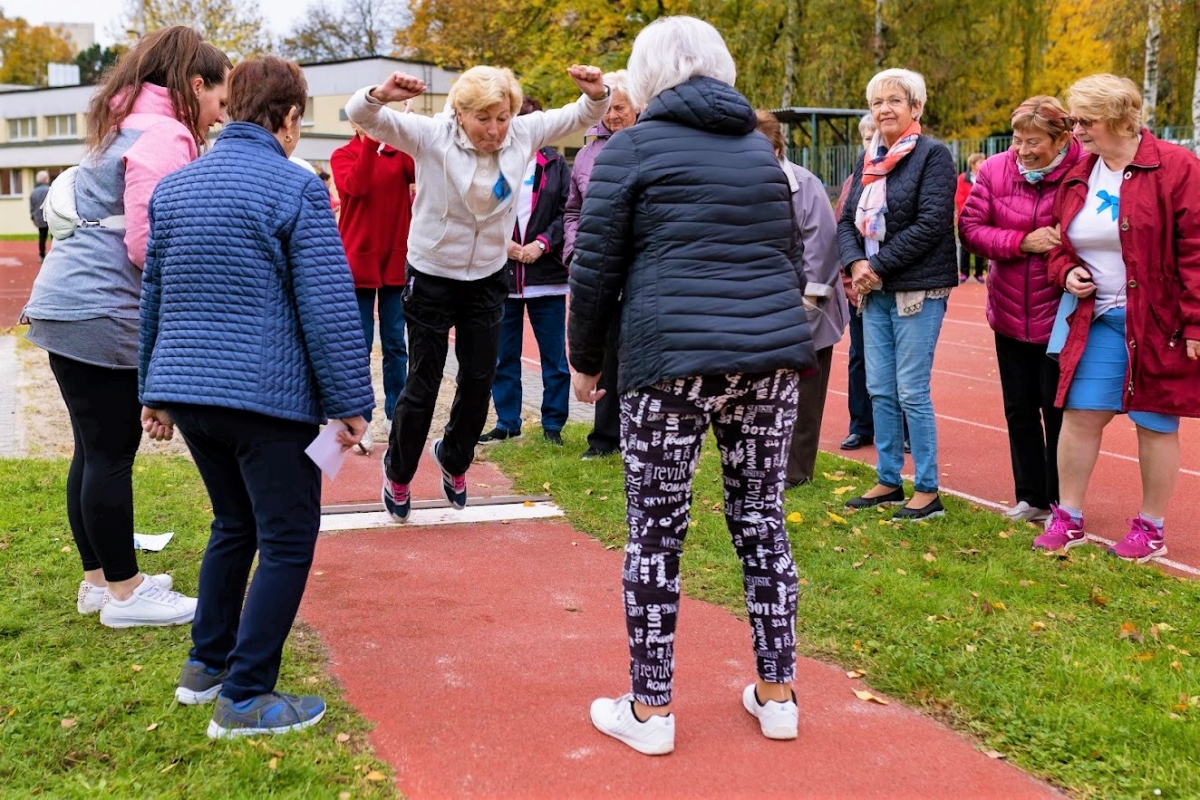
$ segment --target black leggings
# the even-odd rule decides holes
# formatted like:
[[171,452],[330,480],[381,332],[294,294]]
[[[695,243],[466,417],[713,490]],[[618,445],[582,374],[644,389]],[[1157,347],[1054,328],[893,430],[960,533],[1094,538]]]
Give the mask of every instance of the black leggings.
[[141,439],[137,370],[97,367],[51,353],[49,360],[70,416],[74,438],[74,454],[67,480],[67,515],[84,570],[91,571],[102,567],[107,581],[129,580],[139,573],[134,547],[132,471],[134,459]]

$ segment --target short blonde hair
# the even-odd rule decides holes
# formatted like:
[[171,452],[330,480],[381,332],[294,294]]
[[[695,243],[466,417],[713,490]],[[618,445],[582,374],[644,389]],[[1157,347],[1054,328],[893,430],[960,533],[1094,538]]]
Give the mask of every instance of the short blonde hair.
[[1104,121],[1109,131],[1116,135],[1134,137],[1141,131],[1142,98],[1139,88],[1129,79],[1105,73],[1083,78],[1071,86],[1067,93],[1067,103],[1073,117]]
[[967,167],[969,169],[985,161],[987,157],[984,153],[977,152],[970,155],[967,159]]
[[877,131],[877,126],[872,115],[868,113],[862,116],[858,123],[858,130],[861,138],[867,138],[873,136]]
[[866,96],[868,104],[872,102],[876,93],[888,87],[895,87],[904,92],[911,106],[920,106],[913,114],[914,119],[919,119],[927,102],[927,92],[925,80],[922,75],[914,71],[903,69],[893,68],[881,71],[871,78],[867,85]]
[[457,113],[482,111],[498,103],[507,103],[512,114],[516,115],[521,107],[523,96],[521,86],[510,69],[485,66],[477,66],[469,69],[460,76],[451,88],[448,97],[448,103]]
[[696,77],[708,77],[732,86],[736,80],[736,67],[726,44],[717,29],[708,22],[689,16],[668,16],[659,18],[642,29],[636,38],[628,62],[630,89],[628,96],[635,107],[644,108],[660,93]]
[[604,84],[610,89],[613,94],[620,93],[628,100],[633,107],[634,113],[640,113],[643,109],[637,106],[633,101],[630,95],[629,77],[627,69],[621,69],[604,74],[602,79]]

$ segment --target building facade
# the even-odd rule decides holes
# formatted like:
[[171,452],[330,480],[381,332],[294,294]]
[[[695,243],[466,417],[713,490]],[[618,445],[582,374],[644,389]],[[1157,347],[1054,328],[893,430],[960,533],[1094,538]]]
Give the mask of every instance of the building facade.
[[[47,170],[52,179],[67,167],[79,164],[83,156],[87,106],[96,87],[73,86],[0,92],[0,235],[34,233],[30,217],[29,199],[37,171]],[[343,108],[354,92],[365,86],[379,83],[396,70],[420,76],[430,88],[414,102],[414,110],[430,116],[444,107],[450,87],[459,74],[424,63],[374,57],[347,61],[302,65],[310,94],[304,116],[303,132],[295,154],[320,168],[326,166],[333,151],[353,136]]]

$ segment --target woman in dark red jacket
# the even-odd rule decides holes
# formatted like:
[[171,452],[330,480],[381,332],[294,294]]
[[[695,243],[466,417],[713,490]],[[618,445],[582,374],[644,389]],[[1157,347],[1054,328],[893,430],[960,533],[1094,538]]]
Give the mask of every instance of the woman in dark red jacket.
[[[330,167],[341,203],[339,228],[353,277],[368,349],[372,349],[377,297],[380,335],[383,358],[384,410],[389,428],[397,401],[406,383],[407,357],[404,308],[402,302],[406,276],[407,242],[412,213],[410,185],[415,182],[415,164],[408,154],[370,139],[355,125],[355,139],[332,153]],[[372,438],[368,430],[359,446],[363,453],[371,452]]]
[[1120,558],[1141,563],[1167,554],[1162,524],[1180,467],[1179,416],[1200,417],[1200,213],[1200,161],[1189,150],[1158,140],[1140,124],[1141,96],[1133,81],[1111,75],[1095,75],[1079,81],[1068,91],[1068,105],[1080,143],[1089,154],[1068,173],[1054,203],[1063,243],[1050,254],[1049,277],[1078,300],[1060,356],[1061,375],[1056,402],[1065,409],[1059,449],[1060,502],[1034,547],[1055,550],[1084,542],[1083,505],[1087,484],[1098,456],[1103,429],[1116,413],[1127,412],[1137,428],[1143,489],[1142,509],[1126,537],[1109,550]]
[[1036,522],[1050,517],[1050,504],[1058,501],[1057,444],[1063,414],[1054,404],[1058,378],[1058,363],[1047,357],[1047,346],[1062,292],[1047,279],[1046,254],[1061,242],[1053,221],[1053,202],[1062,180],[1080,157],[1080,145],[1072,138],[1066,112],[1057,99],[1041,95],[1024,101],[1012,114],[1013,148],[987,159],[978,170],[974,186],[960,213],[959,229],[966,248],[989,259],[986,317],[994,332],[1017,503],[1006,514],[1013,519]]

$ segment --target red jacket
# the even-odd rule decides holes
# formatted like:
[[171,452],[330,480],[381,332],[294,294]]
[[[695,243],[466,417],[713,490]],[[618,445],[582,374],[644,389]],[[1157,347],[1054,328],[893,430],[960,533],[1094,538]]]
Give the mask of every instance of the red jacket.
[[[1145,128],[1134,160],[1126,169],[1119,199],[1120,238],[1127,274],[1126,336],[1129,359],[1122,409],[1200,418],[1200,364],[1186,357],[1186,340],[1200,340],[1200,159],[1182,147],[1158,140]],[[1088,178],[1098,156],[1086,154],[1066,176],[1055,200],[1055,218],[1061,225],[1063,245],[1050,252],[1048,267],[1050,280],[1063,287],[1068,271],[1081,264],[1068,239],[1068,226],[1086,203]],[[1080,301],[1077,309],[1069,318],[1069,333],[1060,358],[1061,376],[1055,404],[1061,407],[1086,344],[1095,303],[1094,295]]]
[[981,166],[969,196],[960,213],[959,228],[963,243],[971,253],[988,258],[990,262],[987,279],[986,317],[993,330],[1002,335],[1019,341],[1047,344],[1063,291],[1047,279],[1047,255],[1023,252],[1019,247],[1026,235],[1041,227],[1053,226],[1053,202],[1059,185],[1080,157],[1081,146],[1072,138],[1064,161],[1038,184],[1030,184],[1020,175],[1015,152],[1011,150],[990,157]]
[[404,286],[408,234],[412,216],[410,186],[415,180],[415,164],[409,155],[365,137],[357,137],[332,153],[330,168],[341,202],[341,213],[338,224],[356,288],[377,289],[383,286]]
[[956,220],[968,198],[974,185],[968,178],[970,173],[968,171],[959,175],[957,179],[955,197],[955,208]]

